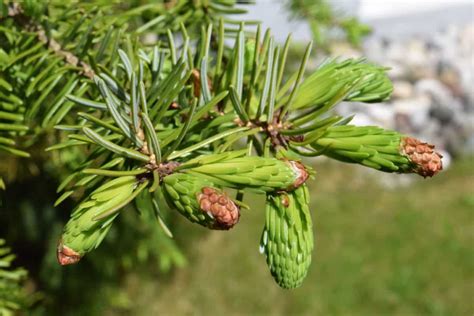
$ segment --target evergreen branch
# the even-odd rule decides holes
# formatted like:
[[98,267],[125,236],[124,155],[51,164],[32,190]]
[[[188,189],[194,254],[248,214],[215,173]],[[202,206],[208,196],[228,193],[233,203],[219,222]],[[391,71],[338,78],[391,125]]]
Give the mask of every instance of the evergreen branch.
[[[212,229],[229,229],[238,223],[244,190],[266,194],[266,221],[261,244],[271,272],[280,286],[290,289],[300,285],[309,266],[313,244],[308,192],[305,183],[313,172],[299,160],[303,157],[326,156],[343,162],[356,163],[386,172],[413,172],[425,177],[436,175],[442,168],[441,157],[431,145],[393,131],[347,125],[352,117],[344,119],[330,111],[341,101],[380,102],[390,97],[392,86],[385,69],[361,59],[327,60],[312,73],[304,75],[311,54],[312,42],[307,47],[298,71],[289,77],[285,75],[291,37],[281,47],[267,29],[262,39],[263,28],[258,24],[256,34],[250,33],[244,22],[227,18],[226,14],[240,14],[246,11],[235,5],[248,2],[239,0],[169,1],[158,4],[136,1],[118,4],[110,1],[97,0],[80,3],[66,13],[64,4],[29,1],[9,4],[7,13],[0,6],[0,20],[10,22],[0,28],[0,151],[26,157],[28,153],[15,148],[18,144],[29,147],[44,134],[50,146],[45,150],[64,149],[65,155],[51,154],[53,165],[61,163],[58,205],[76,192],[84,192],[89,195],[74,208],[58,246],[58,262],[63,265],[75,263],[101,244],[122,208],[134,200],[147,222],[146,211],[156,217],[166,234],[172,235],[161,216],[160,208],[164,202],[191,221]],[[335,21],[311,21],[316,28],[316,43],[322,39],[321,26]],[[227,189],[237,190],[236,202],[225,193]],[[302,5],[323,3],[299,0]],[[0,177],[0,188],[4,188],[5,182]],[[317,12],[306,12],[311,19]]]
[[[39,24],[28,16],[24,14],[24,10],[20,4],[15,2],[8,7],[8,17],[12,18],[19,25],[29,31],[36,33],[37,38],[40,43],[52,51],[57,56],[63,59],[65,63],[75,67],[80,67],[80,73],[91,80],[95,74],[91,66],[84,61],[81,60],[75,55],[73,53],[63,49],[59,43],[54,39],[47,36],[46,30]],[[0,19],[4,19],[1,16]]]

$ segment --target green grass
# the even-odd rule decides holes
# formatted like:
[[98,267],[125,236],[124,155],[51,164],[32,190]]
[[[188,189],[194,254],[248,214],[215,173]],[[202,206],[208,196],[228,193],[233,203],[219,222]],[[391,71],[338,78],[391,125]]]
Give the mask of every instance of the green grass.
[[374,175],[361,172],[361,167],[326,162],[316,165],[318,173],[315,181],[311,182],[313,220],[315,225],[316,247],[311,268],[303,286],[294,290],[281,290],[269,274],[264,257],[258,253],[258,244],[263,223],[264,208],[261,199],[251,211],[243,211],[240,224],[229,232],[212,232],[204,235],[201,228],[191,224],[182,224],[179,234],[190,234],[196,238],[188,238],[185,246],[190,265],[177,271],[170,277],[132,275],[127,278],[126,287],[132,307],[132,315],[275,315],[472,315],[474,311],[472,296],[474,292],[473,272],[473,217],[474,201],[472,160],[463,160],[433,179],[416,178],[411,186],[393,189],[380,186]]

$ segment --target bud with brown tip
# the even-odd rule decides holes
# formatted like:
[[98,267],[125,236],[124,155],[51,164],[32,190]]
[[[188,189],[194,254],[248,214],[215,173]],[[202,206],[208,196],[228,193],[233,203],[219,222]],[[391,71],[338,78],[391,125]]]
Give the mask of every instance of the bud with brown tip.
[[[62,265],[67,265],[76,263],[87,253],[98,247],[110,229],[114,220],[119,213],[115,212],[108,214],[110,210],[117,210],[123,207],[127,204],[130,197],[136,189],[138,184],[135,176],[124,176],[110,180],[94,191],[83,201],[75,209],[65,227],[57,248],[57,256],[58,262]],[[103,214],[107,216],[100,216]]]
[[220,192],[214,188],[208,187],[204,187],[201,191],[203,192],[198,195],[198,200],[201,210],[210,213],[216,220],[215,224],[215,228],[222,229],[230,229],[238,222],[240,215],[239,207],[224,193]]
[[241,190],[246,190],[261,193],[280,191],[291,191],[301,186],[308,179],[309,175],[308,169],[300,162],[292,160],[253,156],[238,157],[232,156],[232,153],[225,153],[200,157],[187,164],[191,167],[183,166],[183,172],[207,179],[216,184],[225,187]]
[[67,265],[74,264],[80,261],[81,257],[81,255],[77,252],[65,245],[64,245],[62,240],[60,240],[58,244],[57,251],[57,259],[60,265]]
[[287,160],[286,162],[295,173],[296,177],[294,181],[287,189],[287,191],[291,191],[296,189],[303,185],[307,180],[309,177],[309,173],[306,168],[301,162],[292,160]]
[[442,168],[441,155],[434,150],[434,146],[411,137],[406,137],[395,131],[387,130],[378,127],[370,126],[359,126],[343,125],[329,127],[323,136],[315,141],[311,146],[327,156],[344,162],[357,163],[382,171],[388,172],[407,173],[416,173],[424,177],[431,177],[437,174]]
[[442,162],[442,155],[434,151],[434,145],[432,145],[411,137],[406,137],[402,139],[402,150],[405,155],[409,157],[410,161],[415,165],[414,170],[415,172],[424,177],[431,177],[435,175],[443,169]]
[[175,173],[164,178],[163,183],[164,192],[168,202],[173,208],[177,209],[180,213],[191,221],[212,229],[227,230],[231,228],[238,223],[240,215],[240,210],[236,203],[214,185],[211,181],[191,175],[182,173]]

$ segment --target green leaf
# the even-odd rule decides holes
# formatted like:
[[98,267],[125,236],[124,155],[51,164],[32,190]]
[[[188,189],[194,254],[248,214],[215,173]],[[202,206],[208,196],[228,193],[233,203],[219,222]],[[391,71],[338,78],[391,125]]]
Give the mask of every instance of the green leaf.
[[145,133],[147,137],[150,141],[152,152],[156,157],[156,161],[158,164],[162,161],[160,144],[158,140],[156,132],[149,118],[145,113],[141,113],[142,119],[143,120],[145,129]]
[[231,129],[208,138],[194,145],[188,147],[179,151],[176,151],[168,156],[168,160],[173,160],[179,157],[185,156],[186,155],[193,151],[203,147],[216,141],[222,139],[239,132],[247,131],[250,128],[246,127],[237,127],[239,128]]
[[187,117],[186,121],[183,125],[177,138],[164,156],[164,159],[172,153],[173,153],[176,148],[180,145],[190,126],[197,104],[197,99],[194,99],[190,109],[187,115]]
[[54,207],[56,207],[62,203],[64,201],[75,192],[72,190],[64,192],[56,201],[55,200]]
[[100,78],[94,77],[97,78],[96,82],[102,95],[106,102],[107,107],[109,110],[114,120],[125,136],[126,136],[131,140],[139,147],[143,146],[143,142],[138,138],[136,134],[134,134],[129,125],[124,119],[120,113],[119,104],[116,103],[110,91],[105,83]]
[[242,121],[243,122],[245,123],[250,121],[250,119],[244,108],[241,105],[239,97],[234,87],[230,85],[229,89],[231,102],[233,106],[235,111]]
[[297,75],[295,84],[291,93],[288,99],[285,103],[281,110],[279,117],[279,121],[280,121],[284,118],[288,111],[292,106],[292,104],[298,92],[306,67],[309,58],[311,53],[313,42],[310,42],[307,47],[303,58],[298,71],[298,75]]
[[95,143],[106,148],[111,151],[122,156],[137,160],[144,162],[149,162],[149,157],[135,150],[122,147],[111,142],[105,139],[101,136],[92,130],[84,126],[83,131],[86,136]]
[[80,105],[97,109],[105,110],[107,107],[105,103],[95,101],[79,97],[72,95],[67,95],[66,98],[79,105]]
[[27,126],[18,124],[2,123],[0,123],[0,131],[28,131],[29,128]]
[[78,112],[77,115],[97,125],[108,129],[114,132],[118,133],[123,134],[123,131],[115,126],[104,121],[90,114],[82,112]]
[[261,120],[261,116],[265,111],[267,103],[267,100],[271,84],[271,80],[273,67],[274,49],[274,42],[273,38],[270,38],[269,43],[269,45],[267,57],[267,66],[264,82],[264,86],[260,100],[258,109],[256,119]]
[[169,238],[173,238],[173,235],[171,231],[167,226],[161,214],[161,212],[158,204],[155,199],[152,199],[152,203],[155,211],[155,214],[161,227],[165,233]]
[[118,170],[96,169],[90,168],[88,168],[81,171],[85,174],[91,174],[98,175],[115,177],[124,176],[134,176],[143,174],[149,171],[148,170],[148,169],[143,168],[131,170],[124,171]]
[[200,76],[202,96],[204,101],[204,103],[208,103],[211,99],[211,94],[208,81],[207,72],[207,56],[205,56],[202,61],[201,63],[201,67]]
[[125,52],[121,49],[119,49],[118,52],[119,55],[126,72],[129,80],[131,80],[133,72],[133,67],[131,62],[129,58]]
[[269,103],[267,109],[267,121],[269,124],[273,122],[274,116],[274,111],[276,94],[277,88],[276,83],[277,85],[277,79],[278,73],[277,73],[279,65],[278,63],[280,50],[278,46],[274,49],[273,66],[271,78],[270,92]]

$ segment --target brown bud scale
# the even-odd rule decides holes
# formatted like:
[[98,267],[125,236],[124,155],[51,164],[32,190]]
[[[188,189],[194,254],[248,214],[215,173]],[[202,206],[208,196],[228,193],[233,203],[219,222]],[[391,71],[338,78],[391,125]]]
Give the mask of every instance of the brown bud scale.
[[[197,69],[193,69],[191,74],[193,83],[194,91],[194,96],[199,98],[201,94],[201,75],[199,70]],[[207,82],[210,89],[212,89],[211,82],[212,81],[208,78],[207,77]]]
[[60,239],[57,249],[57,259],[60,265],[64,266],[65,265],[75,264],[75,263],[79,262],[82,256],[78,253],[70,248],[64,245],[62,241]]
[[161,179],[173,173],[174,173],[174,171],[180,164],[179,162],[171,161],[169,162],[160,164],[157,169]]
[[204,187],[201,191],[202,193],[198,195],[198,200],[201,210],[208,213],[210,215],[216,220],[212,228],[217,229],[227,230],[231,228],[238,223],[240,216],[240,210],[238,206],[225,194],[214,189],[209,187]]
[[309,173],[301,162],[290,160],[286,160],[287,163],[296,174],[297,176],[293,184],[288,188],[287,187],[287,191],[291,191],[294,190],[299,187],[305,183],[309,176]]
[[434,150],[434,145],[429,144],[421,141],[415,138],[409,137],[405,137],[402,141],[402,153],[408,157],[412,163],[416,165],[414,172],[415,172],[424,177],[431,177],[435,175],[443,169],[442,164],[442,155]]
[[281,202],[284,207],[289,207],[290,203],[290,201],[288,195],[284,194],[281,194]]

